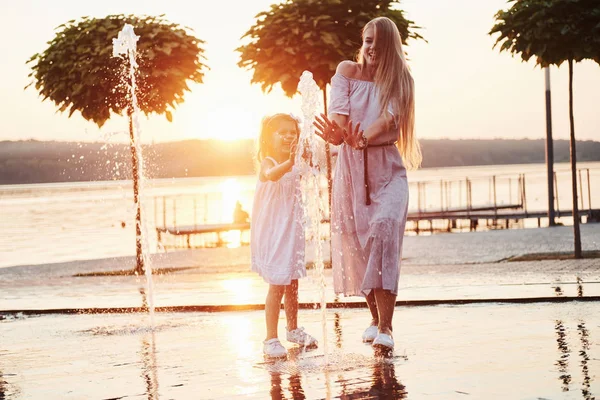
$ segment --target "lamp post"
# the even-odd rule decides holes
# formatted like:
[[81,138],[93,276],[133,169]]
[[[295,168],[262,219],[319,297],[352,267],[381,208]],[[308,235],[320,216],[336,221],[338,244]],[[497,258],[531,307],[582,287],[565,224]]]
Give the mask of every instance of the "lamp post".
[[551,102],[550,68],[544,68],[545,74],[545,94],[546,116],[546,128],[545,155],[547,171],[548,203],[548,212],[549,226],[555,226],[555,220],[554,197],[555,196],[553,182],[553,150],[552,127]]

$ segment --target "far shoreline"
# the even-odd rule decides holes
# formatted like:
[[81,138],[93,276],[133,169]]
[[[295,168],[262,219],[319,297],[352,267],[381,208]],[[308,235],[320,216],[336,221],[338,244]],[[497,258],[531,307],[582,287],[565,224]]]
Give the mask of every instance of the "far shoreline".
[[[76,186],[87,186],[86,189],[92,190],[96,187],[98,190],[103,189],[107,186],[113,186],[117,188],[121,186],[128,186],[132,184],[132,179],[114,179],[110,180],[78,180],[29,183],[0,183],[0,190],[19,189],[25,189],[29,187],[42,188],[70,188]],[[419,182],[412,177],[420,171],[432,172],[449,170],[454,171],[462,169],[479,169],[482,174],[487,167],[498,172],[480,176],[494,176],[511,175],[511,173],[503,173],[502,169],[530,169],[541,166],[546,167],[545,163],[523,163],[521,164],[491,164],[437,167],[426,167],[415,170],[408,171],[410,182]],[[176,180],[181,183],[202,180],[219,180],[229,178],[240,178],[244,179],[256,176],[255,172],[250,174],[226,175],[215,175],[172,177],[145,178],[146,184],[167,184]],[[600,161],[584,161],[577,164],[578,169],[583,168],[600,169]],[[562,162],[560,163],[554,163],[554,172],[570,172],[570,162]]]

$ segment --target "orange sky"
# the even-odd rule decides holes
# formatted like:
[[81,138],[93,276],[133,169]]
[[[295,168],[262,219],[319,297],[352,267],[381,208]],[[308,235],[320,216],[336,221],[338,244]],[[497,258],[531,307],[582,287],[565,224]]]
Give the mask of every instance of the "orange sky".
[[[186,1],[105,0],[98,2],[54,0],[50,9],[44,0],[23,0],[18,2],[3,2],[1,6],[0,43],[0,104],[3,114],[0,124],[0,140],[40,139],[47,140],[124,141],[127,122],[116,116],[101,129],[76,114],[70,119],[64,114],[57,114],[53,103],[41,101],[34,89],[22,90],[29,81],[26,60],[34,53],[43,51],[54,35],[53,29],[68,20],[86,15],[103,16],[116,13],[163,14],[171,21],[193,28],[197,36],[206,41],[207,64],[211,67],[203,85],[191,85],[192,92],[185,94],[186,102],[175,112],[173,123],[168,123],[163,117],[153,116],[142,121],[143,141],[165,141],[192,138],[254,138],[263,115],[276,112],[300,113],[300,98],[287,99],[278,88],[266,96],[257,85],[250,86],[251,73],[237,68],[239,39],[252,24],[254,15],[268,7],[272,0],[231,0],[226,3],[229,14],[225,15],[222,3],[204,0],[193,3]],[[430,43],[413,42],[407,48],[417,88],[417,130],[420,138],[543,138],[545,134],[544,79],[542,70],[491,48],[495,39],[486,34],[492,28],[494,12],[509,5],[503,0],[427,0],[407,0],[402,3],[410,18],[425,29],[420,32]],[[579,139],[600,139],[600,115],[597,111],[600,100],[600,67],[591,62],[583,62],[575,67],[575,102],[576,134]],[[568,138],[567,65],[552,69],[553,101],[553,118],[555,138]]]

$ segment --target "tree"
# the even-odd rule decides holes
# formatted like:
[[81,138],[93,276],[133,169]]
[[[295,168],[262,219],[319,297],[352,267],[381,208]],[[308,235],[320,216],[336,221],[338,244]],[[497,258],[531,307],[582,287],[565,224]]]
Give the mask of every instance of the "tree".
[[569,105],[570,127],[570,148],[573,206],[575,258],[582,258],[579,222],[579,214],[577,202],[576,149],[573,109],[573,63],[589,58],[600,64],[600,2],[596,0],[509,0],[515,4],[508,10],[498,12],[495,17],[497,23],[488,34],[500,34],[494,46],[501,44],[500,51],[509,51],[513,54],[519,54],[524,62],[535,56],[536,64],[544,68],[550,65],[560,66],[566,60],[569,70]]
[[348,59],[354,59],[361,44],[361,29],[370,20],[379,16],[386,16],[396,23],[404,44],[409,37],[416,39],[423,38],[412,30],[419,29],[412,21],[406,19],[402,10],[394,8],[401,1],[389,0],[289,0],[281,4],[273,4],[269,11],[259,13],[256,17],[256,22],[243,37],[251,41],[237,49],[241,54],[238,65],[243,68],[254,70],[252,83],[260,83],[264,92],[269,92],[275,84],[279,83],[286,94],[291,97],[296,93],[300,75],[306,70],[311,71],[316,82],[325,95],[325,89],[339,62]]
[[[275,84],[279,83],[287,96],[291,97],[296,94],[300,76],[306,70],[312,71],[314,79],[323,93],[325,113],[327,113],[326,87],[334,73],[339,62],[350,59],[354,59],[362,43],[361,30],[366,23],[375,17],[384,16],[395,22],[405,45],[408,38],[423,39],[415,30],[420,28],[404,17],[404,12],[396,7],[400,4],[400,0],[288,0],[280,4],[272,4],[270,10],[259,13],[256,17],[256,22],[241,39],[247,38],[249,42],[236,50],[241,53],[239,66],[254,71],[251,82],[261,84],[263,91],[269,93]],[[329,195],[331,200],[331,171],[329,146],[326,142]]]
[[142,273],[144,269],[141,232],[141,204],[139,200],[138,155],[133,129],[133,110],[129,87],[124,80],[129,63],[127,58],[113,57],[113,42],[125,24],[131,24],[139,37],[136,60],[138,64],[136,79],[138,89],[136,95],[140,110],[147,115],[153,113],[164,114],[168,120],[172,120],[171,110],[184,101],[184,92],[190,90],[187,81],[203,83],[204,71],[202,41],[190,34],[188,29],[166,21],[163,17],[111,15],[103,18],[82,17],[79,21],[72,20],[58,27],[54,38],[44,52],[33,55],[27,62],[32,64],[30,76],[35,87],[44,100],[48,99],[54,102],[62,113],[69,110],[69,118],[78,110],[86,120],[92,121],[100,127],[114,114],[129,116],[130,145],[132,157],[134,200],[137,205],[136,222],[136,273]]

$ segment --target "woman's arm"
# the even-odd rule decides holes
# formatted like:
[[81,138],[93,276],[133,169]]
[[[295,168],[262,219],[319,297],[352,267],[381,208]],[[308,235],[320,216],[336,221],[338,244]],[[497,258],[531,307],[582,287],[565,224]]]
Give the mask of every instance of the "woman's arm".
[[[347,78],[353,78],[357,73],[357,64],[353,62],[349,61],[343,61],[338,64],[336,69],[336,73],[341,75]],[[329,117],[330,117],[331,121],[335,122],[339,127],[344,128],[346,127],[349,121],[348,115],[341,114],[335,113],[331,113]],[[343,136],[336,139],[343,140]]]
[[385,115],[381,116],[365,130],[361,129],[360,123],[354,125],[350,120],[346,128],[343,132],[344,142],[351,147],[358,150],[364,149],[366,147],[370,144],[376,144],[379,137],[390,130],[394,125],[394,120],[391,114],[387,113]]
[[340,125],[336,120],[340,120],[340,117],[345,117],[347,120],[347,116],[342,115],[338,114],[332,114],[331,119],[327,116],[325,114],[321,114],[321,119],[317,116],[313,124],[316,128],[315,133],[325,141],[331,144],[336,145],[341,145],[344,141],[344,125]]
[[378,137],[387,132],[394,126],[394,119],[392,115],[387,111],[381,116],[366,129],[364,131],[364,135],[367,139],[369,143],[376,143]]
[[349,80],[356,76],[359,68],[356,63],[349,61],[342,61],[337,65],[336,74],[331,78],[331,83],[329,115],[321,114],[320,117],[316,117],[315,125],[316,129],[315,133],[328,143],[335,145],[341,145],[344,141],[344,132],[349,120],[348,114],[350,113],[350,85]]
[[348,117],[347,115],[332,113],[329,117],[331,121],[337,123],[338,126],[343,128],[347,126],[348,122]]

